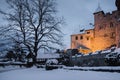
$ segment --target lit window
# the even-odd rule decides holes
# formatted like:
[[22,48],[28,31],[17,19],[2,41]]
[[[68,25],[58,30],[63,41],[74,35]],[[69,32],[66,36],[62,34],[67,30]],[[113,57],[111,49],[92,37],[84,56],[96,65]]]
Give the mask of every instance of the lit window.
[[115,36],[115,32],[111,33],[111,38],[114,38]]
[[87,32],[87,34],[90,34],[90,32]]
[[87,40],[89,40],[89,37],[87,37]]
[[78,40],[78,36],[76,36],[75,39]]
[[80,36],[80,39],[83,39],[83,36]]

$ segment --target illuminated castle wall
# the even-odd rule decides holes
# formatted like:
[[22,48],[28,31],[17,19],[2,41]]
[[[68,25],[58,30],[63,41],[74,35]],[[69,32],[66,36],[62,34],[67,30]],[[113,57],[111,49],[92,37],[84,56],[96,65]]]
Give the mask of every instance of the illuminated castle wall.
[[74,48],[79,48],[77,49],[82,50],[80,51],[84,53],[93,52],[99,50],[103,50],[111,47],[114,46],[120,47],[120,0],[116,0],[116,2],[117,10],[116,10],[111,13],[104,13],[100,8],[99,6],[97,10],[94,14],[94,29],[85,30],[85,32],[81,34],[75,34],[71,35],[71,46],[72,50]]

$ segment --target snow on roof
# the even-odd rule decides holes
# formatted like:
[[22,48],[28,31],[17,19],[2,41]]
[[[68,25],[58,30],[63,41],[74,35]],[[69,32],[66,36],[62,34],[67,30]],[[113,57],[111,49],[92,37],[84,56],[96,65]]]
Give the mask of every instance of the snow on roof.
[[95,13],[102,11],[103,11],[100,6],[100,4],[98,4],[98,7],[95,11]]
[[73,34],[81,34],[85,33],[85,29],[83,28],[81,29],[78,27],[74,29],[72,33]]
[[83,56],[82,55],[82,54],[77,55],[77,53],[74,57],[73,55],[72,58],[79,57]]
[[48,53],[44,54],[40,54],[39,53],[38,58],[59,58],[61,56],[59,54],[51,53]]
[[91,23],[88,25],[84,26],[84,28],[82,28],[78,27],[73,30],[72,34],[83,34],[88,30],[94,29],[94,25],[92,25]]
[[100,53],[104,53],[102,54],[106,53],[110,53],[111,52],[110,48],[109,50],[105,50]]
[[120,48],[118,48],[113,52],[118,52],[119,55],[120,53]]
[[82,56],[89,56],[89,54],[85,54]]

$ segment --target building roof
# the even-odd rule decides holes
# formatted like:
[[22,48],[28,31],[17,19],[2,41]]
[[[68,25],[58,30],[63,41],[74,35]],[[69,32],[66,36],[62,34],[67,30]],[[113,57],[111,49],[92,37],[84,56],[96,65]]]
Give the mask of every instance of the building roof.
[[85,30],[82,32],[72,34],[71,36],[81,35],[85,35],[87,30],[88,31],[95,30],[93,29],[88,29],[86,30]]

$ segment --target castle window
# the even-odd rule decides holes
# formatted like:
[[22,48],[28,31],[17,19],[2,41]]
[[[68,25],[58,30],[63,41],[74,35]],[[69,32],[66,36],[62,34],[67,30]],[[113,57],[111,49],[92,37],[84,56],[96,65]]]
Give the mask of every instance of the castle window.
[[115,36],[115,32],[111,33],[111,38],[114,38]]
[[110,27],[114,27],[113,23],[111,21],[110,26]]
[[80,39],[83,39],[83,36],[80,36]]
[[87,34],[90,34],[90,32],[87,32]]
[[99,28],[100,30],[103,29],[103,26],[100,25]]
[[85,38],[88,40],[89,40],[89,37]]
[[77,37],[76,35],[75,40],[78,40],[78,36]]

